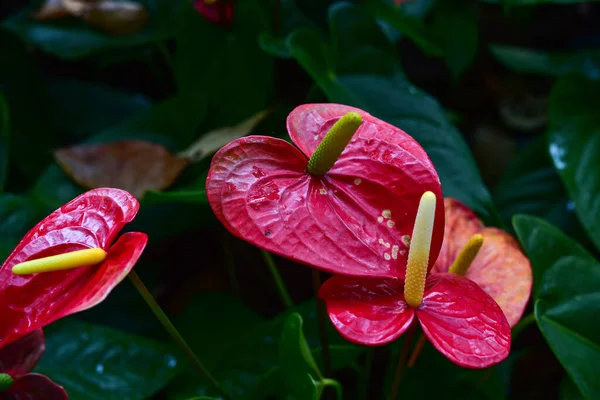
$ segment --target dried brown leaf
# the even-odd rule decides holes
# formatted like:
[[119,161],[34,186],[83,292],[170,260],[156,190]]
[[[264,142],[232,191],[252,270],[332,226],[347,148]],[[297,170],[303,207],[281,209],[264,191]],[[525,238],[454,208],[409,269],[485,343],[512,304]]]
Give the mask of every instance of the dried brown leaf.
[[140,199],[147,190],[163,190],[172,184],[188,164],[186,160],[174,157],[167,149],[160,145],[140,140],[123,140],[104,144],[92,145],[79,145],[59,150],[54,153],[55,158],[63,170],[80,185],[90,189],[100,187],[112,187],[126,190],[136,197]]
[[63,0],[46,0],[40,7],[39,9],[32,14],[32,17],[37,20],[42,21],[52,20],[65,18],[69,17],[73,15],[70,11],[68,7],[64,4]]
[[128,35],[136,33],[146,25],[149,19],[149,14],[146,8],[141,4],[136,2],[128,1],[123,2],[119,1],[101,1],[82,11],[82,19],[91,26],[110,34],[117,35]]

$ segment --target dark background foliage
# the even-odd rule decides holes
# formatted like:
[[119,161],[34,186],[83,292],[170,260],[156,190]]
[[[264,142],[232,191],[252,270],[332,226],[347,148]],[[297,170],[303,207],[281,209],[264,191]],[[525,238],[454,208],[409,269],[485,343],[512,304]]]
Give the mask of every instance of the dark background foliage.
[[[179,153],[212,129],[234,125],[268,107],[273,111],[251,132],[286,138],[285,117],[297,105],[310,102],[334,102],[355,105],[407,131],[426,149],[438,170],[445,194],[463,201],[486,222],[517,234],[532,263],[536,286],[523,323],[515,328],[511,356],[498,366],[481,371],[460,370],[426,345],[416,367],[406,372],[400,396],[506,399],[553,399],[600,398],[600,325],[594,315],[599,306],[600,192],[600,6],[592,2],[533,0],[414,0],[396,8],[390,1],[238,0],[230,28],[210,22],[188,0],[143,0],[151,15],[148,25],[133,35],[115,36],[98,31],[75,19],[40,22],[30,17],[40,2],[3,0],[0,6],[0,258],[4,259],[20,239],[40,218],[84,191],[55,162],[52,151],[71,145],[140,137]],[[279,382],[267,373],[282,364],[281,353],[307,363],[300,328],[320,370],[322,362],[310,269],[276,257],[276,262],[296,306],[285,309],[259,250],[229,235],[215,220],[203,191],[209,156],[189,166],[167,191],[146,193],[137,220],[126,228],[149,233],[150,243],[136,269],[198,355],[224,386],[241,398],[250,398],[256,386],[270,392]],[[124,281],[101,306],[47,327],[48,346],[38,370],[64,385],[72,399],[186,399],[201,395],[216,395],[173,345],[131,284]],[[383,398],[389,389],[399,344],[369,350],[343,341],[328,325],[334,371],[347,399]],[[307,371],[287,367],[283,381],[301,382]],[[290,314],[294,310],[302,316],[302,323]]]

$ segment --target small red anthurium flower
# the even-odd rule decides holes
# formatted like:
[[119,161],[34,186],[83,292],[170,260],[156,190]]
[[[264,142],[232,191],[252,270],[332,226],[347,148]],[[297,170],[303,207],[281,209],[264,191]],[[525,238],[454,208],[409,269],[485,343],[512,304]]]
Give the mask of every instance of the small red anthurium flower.
[[29,231],[0,268],[0,348],[62,317],[88,309],[104,300],[111,290],[126,277],[137,261],[147,242],[147,234],[136,232],[125,233],[113,244],[120,230],[135,217],[139,208],[138,200],[124,190],[108,188],[99,188],[84,193],[52,213]]
[[226,26],[226,27],[230,25],[233,19],[235,8],[233,0],[194,0],[194,6],[201,15],[208,20],[218,25]]
[[[499,305],[482,289],[474,282],[456,273],[444,273],[428,274],[427,267],[431,261],[430,250],[436,206],[436,195],[427,191],[421,198],[410,245],[405,279],[381,279],[335,276],[324,283],[318,295],[325,301],[330,319],[340,334],[350,341],[365,345],[383,345],[400,337],[410,326],[416,318],[430,342],[453,363],[466,368],[484,368],[504,360],[510,352],[511,333],[509,324]],[[469,241],[459,256],[458,264],[468,267],[482,244],[482,236],[478,234]]]
[[[469,209],[457,200],[450,198],[444,198],[446,219],[443,245],[438,258],[431,273],[440,273],[451,272],[463,275],[476,283],[497,302],[503,311],[511,327],[515,325],[521,318],[530,296],[532,288],[532,272],[530,262],[521,249],[517,241],[507,233],[502,230],[492,227],[485,227],[479,218]],[[461,249],[468,248],[467,244],[475,235],[481,235],[483,244],[476,257],[472,261],[471,265],[459,264],[455,260],[465,260],[459,256]]]
[[[331,273],[352,276],[403,279],[414,220],[421,195],[430,190],[441,205],[443,200],[439,178],[427,154],[414,139],[401,130],[357,108],[336,104],[305,104],[294,109],[287,118],[287,129],[295,146],[281,139],[263,136],[250,136],[237,139],[223,147],[213,158],[206,184],[208,200],[216,216],[232,234],[268,251]],[[432,261],[427,267],[431,269],[442,244],[444,228],[444,210],[441,206],[434,212],[435,226],[432,230],[431,247]]]
[[44,336],[42,330],[38,329],[0,349],[0,399],[7,400],[67,400],[68,396],[62,386],[58,385],[44,375],[33,373],[29,373],[36,365],[40,359],[45,349]]

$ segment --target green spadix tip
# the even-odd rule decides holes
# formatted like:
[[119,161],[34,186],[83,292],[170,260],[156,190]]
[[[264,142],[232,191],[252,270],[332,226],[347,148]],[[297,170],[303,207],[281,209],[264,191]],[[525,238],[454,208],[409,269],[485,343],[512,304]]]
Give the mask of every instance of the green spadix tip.
[[0,393],[7,391],[11,387],[14,382],[13,378],[9,375],[5,373],[0,373]]
[[308,165],[308,172],[314,175],[323,175],[331,169],[346,147],[362,123],[362,116],[357,112],[349,112],[343,116],[336,122],[325,136],[309,160]]

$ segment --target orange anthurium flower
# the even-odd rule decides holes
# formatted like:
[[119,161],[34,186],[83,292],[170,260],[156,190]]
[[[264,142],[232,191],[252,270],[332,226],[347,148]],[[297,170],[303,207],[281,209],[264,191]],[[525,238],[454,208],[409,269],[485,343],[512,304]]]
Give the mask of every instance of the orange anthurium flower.
[[443,244],[438,258],[431,272],[436,273],[443,273],[448,272],[453,262],[463,248],[475,234],[481,234],[483,238],[483,245],[464,276],[475,282],[496,301],[504,313],[512,328],[521,318],[525,307],[529,299],[532,288],[532,272],[530,262],[522,251],[517,241],[509,234],[497,228],[484,226],[481,220],[468,208],[457,200],[450,198],[445,198],[445,228]]

